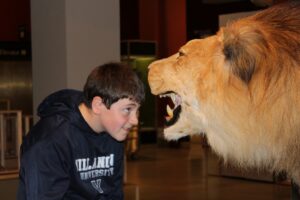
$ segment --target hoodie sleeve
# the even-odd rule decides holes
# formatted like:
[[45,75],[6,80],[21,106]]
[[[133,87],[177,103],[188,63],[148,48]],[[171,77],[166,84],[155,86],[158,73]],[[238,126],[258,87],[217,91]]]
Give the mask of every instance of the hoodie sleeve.
[[[122,156],[117,162],[116,166],[118,166],[115,177],[114,181],[113,192],[111,192],[112,196],[110,199],[124,199],[123,187],[124,183],[124,173],[124,157]],[[119,154],[122,155],[124,154]]]
[[68,189],[69,185],[68,166],[68,161],[62,158],[63,153],[61,151],[58,146],[52,143],[44,145],[38,145],[33,148],[27,152],[22,156],[22,167],[20,170],[20,181],[18,195],[18,200],[24,199],[31,200],[49,200],[47,199],[56,200],[62,199]]

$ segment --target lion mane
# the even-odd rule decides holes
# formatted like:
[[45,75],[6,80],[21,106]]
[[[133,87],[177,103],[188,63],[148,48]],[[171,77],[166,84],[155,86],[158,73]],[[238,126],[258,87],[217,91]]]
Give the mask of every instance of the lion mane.
[[174,105],[169,114],[173,118],[164,130],[164,137],[169,140],[176,140],[187,135],[205,133],[209,144],[215,152],[223,157],[225,161],[231,160],[241,167],[249,167],[266,168],[275,171],[285,170],[299,186],[300,184],[300,50],[300,3],[295,1],[278,4],[249,17],[235,21],[220,29],[217,34],[203,39],[193,39],[180,48],[179,52],[167,58],[153,62],[149,67],[148,79],[151,90],[154,95],[168,96],[172,98]]

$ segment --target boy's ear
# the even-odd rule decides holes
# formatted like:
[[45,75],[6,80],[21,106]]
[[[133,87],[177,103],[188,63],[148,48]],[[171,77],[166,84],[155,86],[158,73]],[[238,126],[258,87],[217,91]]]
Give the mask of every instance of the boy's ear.
[[97,114],[101,112],[101,108],[106,105],[103,104],[102,98],[98,96],[95,96],[92,101],[91,103],[91,107],[93,111],[93,112],[97,113]]

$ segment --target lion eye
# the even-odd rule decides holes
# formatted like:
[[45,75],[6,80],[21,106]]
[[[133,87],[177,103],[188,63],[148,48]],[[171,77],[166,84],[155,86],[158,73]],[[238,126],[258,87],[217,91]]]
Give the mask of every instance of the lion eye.
[[179,57],[186,55],[183,53],[185,52],[180,51],[178,53]]

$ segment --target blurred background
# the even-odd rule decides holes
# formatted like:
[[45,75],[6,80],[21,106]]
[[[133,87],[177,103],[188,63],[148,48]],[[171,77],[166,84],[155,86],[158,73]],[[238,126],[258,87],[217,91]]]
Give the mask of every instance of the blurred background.
[[[127,63],[137,71],[146,86],[146,100],[140,111],[140,124],[132,130],[126,142],[126,175],[124,179],[126,199],[265,199],[289,199],[289,182],[284,173],[278,174],[253,170],[243,172],[229,165],[225,167],[220,160],[210,149],[204,136],[192,138],[187,137],[175,142],[166,142],[162,136],[166,104],[171,102],[152,96],[147,81],[147,67],[152,61],[175,54],[179,48],[189,40],[197,38],[204,38],[217,32],[220,27],[233,20],[250,15],[285,0],[109,0],[90,0],[86,1],[74,0],[12,0],[0,2],[0,22],[2,26],[0,33],[0,190],[6,200],[14,199],[18,180],[19,148],[23,137],[37,120],[36,111],[37,106],[44,97],[57,89],[68,88],[80,89],[90,69],[105,62],[120,61]],[[242,196],[229,196],[234,194]]]

